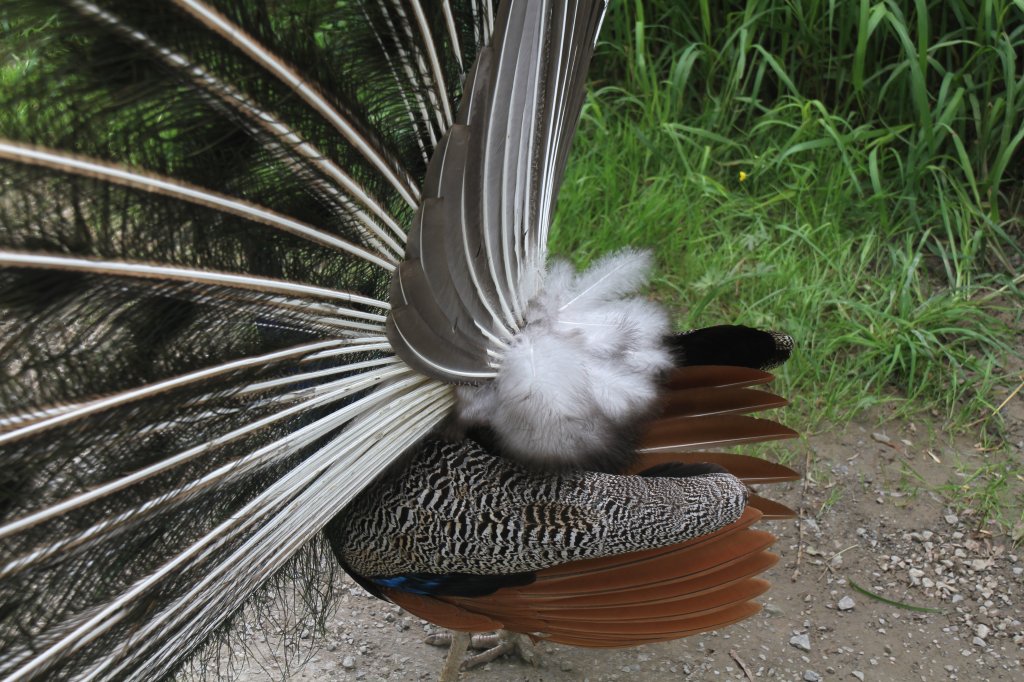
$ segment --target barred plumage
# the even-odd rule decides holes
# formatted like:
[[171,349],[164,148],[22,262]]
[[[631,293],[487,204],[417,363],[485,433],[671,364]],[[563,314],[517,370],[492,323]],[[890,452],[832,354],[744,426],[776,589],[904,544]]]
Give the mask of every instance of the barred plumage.
[[415,449],[413,462],[363,492],[327,530],[336,550],[353,570],[366,578],[385,578],[411,573],[498,575],[539,570],[563,563],[661,547],[709,533],[737,520],[745,508],[746,488],[727,472],[684,477],[623,476],[582,471],[537,472],[489,453],[470,440],[457,443],[432,440]]

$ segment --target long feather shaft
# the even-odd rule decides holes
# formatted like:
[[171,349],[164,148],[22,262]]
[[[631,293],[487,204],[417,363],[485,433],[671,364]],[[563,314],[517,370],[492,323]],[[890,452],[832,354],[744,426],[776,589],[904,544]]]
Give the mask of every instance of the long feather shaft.
[[[249,547],[280,528],[280,524],[263,523],[266,517],[285,507],[311,485],[336,458],[337,438],[333,442],[296,467],[240,510],[148,576],[138,581],[127,591],[101,609],[86,616],[78,623],[69,623],[58,627],[65,635],[20,667],[19,674],[27,678],[43,670],[58,657],[73,654],[104,634],[131,613],[128,605],[144,596],[167,578],[203,561],[213,550],[228,538],[255,526],[260,527],[255,535],[230,557],[212,570],[187,595],[136,631],[131,639],[146,641],[154,629],[172,629],[163,623],[178,609],[206,605],[199,595],[209,583],[221,580],[223,572],[243,561],[249,568],[258,567],[262,574],[254,580],[251,570],[235,572],[233,579],[225,581],[221,588],[250,594],[252,590],[240,590],[237,583],[251,581],[259,583],[277,569],[265,563],[267,556],[254,556]],[[94,679],[116,661],[108,657],[83,679]],[[288,534],[302,536],[304,541],[320,528],[307,526],[303,533]],[[309,521],[309,510],[299,510],[296,518]],[[136,648],[129,644],[122,651],[135,653]]]
[[[327,446],[324,453],[326,462],[313,477],[306,477],[300,490],[277,515],[282,523],[266,523],[231,557],[213,571],[188,595],[183,596],[169,611],[178,617],[176,625],[192,614],[193,620],[184,628],[193,646],[206,638],[221,622],[213,614],[220,612],[231,613],[240,606],[246,597],[277,570],[332,517],[367,484],[380,474],[390,461],[392,451],[403,451],[434,426],[450,406],[450,398],[443,399],[448,387],[427,384],[397,407],[387,404],[350,431],[351,441],[342,445],[339,440]],[[380,423],[390,423],[402,418],[409,427],[404,430],[394,430],[378,442]],[[138,634],[140,638],[148,635],[151,643],[158,641],[152,635],[162,630],[159,617]],[[224,575],[245,575],[248,584],[242,590],[224,579]],[[172,642],[163,642],[162,659],[169,663],[173,661],[175,648]],[[352,456],[366,465],[354,476],[346,466]],[[242,572],[241,566],[260,566],[259,573]],[[202,590],[211,585],[210,596],[204,600]]]
[[455,56],[460,69],[464,69],[463,61],[459,42],[450,0],[443,0],[442,4],[442,8],[445,18],[446,27],[452,44],[452,50]]
[[175,4],[191,14],[211,30],[227,40],[289,87],[305,102],[322,116],[365,158],[381,173],[409,205],[414,208],[418,205],[418,190],[407,172],[402,179],[384,156],[334,107],[307,81],[294,70],[267,50],[238,26],[205,3],[197,0],[172,0]]
[[439,100],[444,113],[446,128],[451,126],[453,117],[442,71],[434,40],[432,35],[420,0],[411,0],[412,10],[427,54]]
[[[326,288],[249,275],[124,261],[109,261],[63,256],[0,251],[0,266],[37,268],[75,271],[89,273],[200,283],[241,288],[265,292],[326,299],[375,307],[386,310],[390,307],[388,303],[359,295]],[[350,317],[382,323],[387,319],[383,316],[339,307],[338,312]]]
[[21,163],[48,168],[66,173],[99,179],[114,184],[166,196],[240,217],[298,236],[323,246],[349,253],[390,271],[395,270],[395,265],[360,247],[305,223],[241,199],[231,197],[179,181],[131,170],[117,165],[71,155],[67,153],[0,140],[0,158]]
[[[416,45],[415,34],[406,14],[403,4],[403,0],[391,0],[408,42],[412,51],[404,49],[399,41],[399,54],[404,56],[407,60],[408,67],[407,74],[412,82],[431,84],[432,80],[425,60],[422,54],[415,49]],[[438,91],[436,87],[425,91],[432,106],[437,126],[437,136],[432,135],[432,140],[435,140],[447,130],[449,124],[444,111],[438,102]],[[398,37],[394,25],[389,16],[388,21],[390,29]],[[414,63],[418,76],[414,74],[412,67]],[[386,12],[382,7],[382,11]]]
[[[144,33],[129,25],[112,13],[84,0],[72,0],[71,4],[85,16],[94,18],[111,27],[119,33],[153,53],[172,68],[185,72],[190,79],[218,102],[243,114],[248,121],[278,141],[276,148],[293,151],[307,164],[317,169],[343,189],[358,203],[367,208],[395,233],[400,233],[401,229],[390,214],[360,184],[290,127],[272,114],[254,103],[248,96],[217,78],[205,69],[192,63],[182,55],[160,45]],[[315,184],[346,212],[351,212],[360,224],[365,240],[390,262],[402,254],[403,248],[364,211],[349,207],[350,203],[336,187],[322,181]],[[392,254],[382,247],[378,239],[394,250]]]
[[[338,374],[398,363],[401,361],[393,356],[347,364],[316,371],[308,372],[252,384],[239,391],[236,395],[244,395],[261,392],[284,385],[307,382]],[[347,354],[362,352],[386,351],[390,349],[389,344],[373,344],[375,345],[359,346],[346,349]],[[322,387],[317,385],[316,390]]]
[[[432,146],[436,144],[436,140],[422,96],[415,92],[411,95],[403,84],[399,74],[399,68],[379,33],[375,29],[374,36],[397,86],[411,126],[415,129],[421,124],[416,115],[416,108],[411,101],[411,97],[415,99],[418,105],[419,113],[428,132]],[[416,141],[423,158],[424,164],[429,164],[430,154],[424,142],[422,134],[417,130]],[[363,12],[368,25],[373,26],[373,21],[364,7]],[[399,55],[403,69],[407,71],[407,65],[404,59]],[[385,16],[387,12],[382,9]]]
[[[5,579],[52,557],[63,553],[145,515],[217,485],[226,485],[232,480],[293,454],[352,418],[390,393],[384,390],[346,406],[288,435],[218,468],[168,494],[164,494],[113,518],[109,518],[72,536],[50,539],[47,546],[11,561],[0,567],[0,579]],[[344,398],[356,392],[409,372],[408,368],[401,368],[353,381],[330,392],[268,416],[124,477],[111,481],[0,528],[0,540],[88,505],[194,460],[220,447],[289,417]]]
[[262,367],[285,359],[294,358],[312,352],[344,344],[344,340],[328,340],[303,345],[272,353],[235,360],[122,392],[83,404],[79,407],[1,434],[0,441],[1,445],[110,409],[144,399],[243,369]]

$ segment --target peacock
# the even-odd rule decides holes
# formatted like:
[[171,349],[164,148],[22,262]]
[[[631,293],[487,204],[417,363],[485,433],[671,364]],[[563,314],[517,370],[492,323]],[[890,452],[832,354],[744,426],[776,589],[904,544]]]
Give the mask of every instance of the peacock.
[[[159,679],[175,675],[238,625],[284,582],[299,595],[291,607],[322,615],[338,566],[371,592],[456,633],[502,630],[577,646],[616,647],[673,639],[729,624],[755,613],[774,536],[753,524],[792,512],[754,493],[749,486],[798,478],[790,468],[717,448],[796,435],[786,427],[747,414],[786,404],[759,388],[794,348],[788,335],[727,324],[673,334],[666,310],[642,294],[652,268],[651,255],[633,247],[603,256],[582,272],[547,255],[548,233],[584,98],[586,74],[606,8],[601,0],[160,0],[6,1],[0,13],[8,44],[0,100],[0,673],[3,679]],[[459,664],[467,639],[457,634],[450,661]]]

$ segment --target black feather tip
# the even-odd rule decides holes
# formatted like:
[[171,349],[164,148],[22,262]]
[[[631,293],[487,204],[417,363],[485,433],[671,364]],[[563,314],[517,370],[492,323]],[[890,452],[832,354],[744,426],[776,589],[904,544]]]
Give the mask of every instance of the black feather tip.
[[677,366],[715,365],[738,366],[766,370],[779,366],[789,359],[794,347],[793,337],[781,332],[760,330],[740,325],[720,325],[679,333],[665,339]]

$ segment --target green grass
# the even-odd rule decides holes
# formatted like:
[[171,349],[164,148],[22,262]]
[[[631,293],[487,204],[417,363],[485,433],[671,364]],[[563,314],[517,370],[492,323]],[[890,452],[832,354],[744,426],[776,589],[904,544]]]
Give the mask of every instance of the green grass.
[[[798,352],[781,373],[781,391],[796,397],[792,415],[812,430],[825,423],[841,423],[882,405],[890,418],[937,414],[945,431],[978,433],[977,419],[990,413],[1019,381],[1013,360],[1019,352],[1024,304],[1024,77],[1017,55],[1024,53],[1024,1],[928,2],[924,0],[830,3],[811,0],[677,3],[622,0],[612,4],[592,72],[593,82],[559,202],[552,247],[581,263],[626,243],[653,248],[660,266],[654,293],[676,311],[680,329],[730,322],[787,330],[798,340]],[[960,500],[1011,526],[1024,508],[1024,468],[1009,450],[996,448],[984,470],[954,491]],[[982,422],[980,437],[1000,443],[999,417]]]

